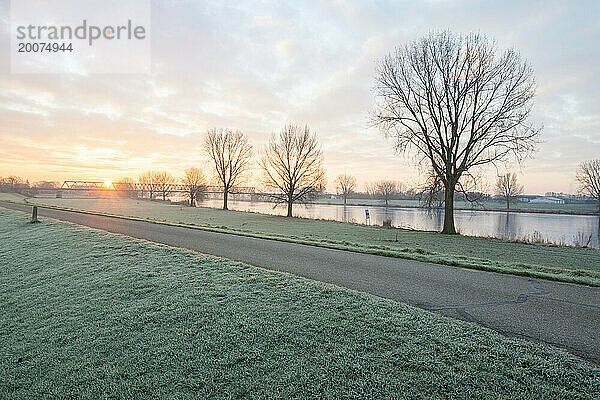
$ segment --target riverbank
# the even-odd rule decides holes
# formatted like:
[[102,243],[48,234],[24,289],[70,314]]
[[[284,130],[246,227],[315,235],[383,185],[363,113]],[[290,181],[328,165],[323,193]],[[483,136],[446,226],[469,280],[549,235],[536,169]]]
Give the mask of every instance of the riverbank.
[[[573,215],[600,215],[596,205],[580,204],[543,204],[517,203],[508,209],[501,203],[489,202],[485,202],[478,204],[471,204],[466,202],[456,201],[454,210],[467,211],[479,211],[511,213],[525,213],[548,214]],[[349,199],[346,206],[371,207],[406,208],[421,209],[436,209],[443,210],[443,207],[433,207],[429,208],[425,207],[416,200],[391,200],[387,207],[382,201],[365,199]],[[343,205],[343,201],[339,199],[320,199],[313,204],[332,205]]]
[[285,217],[247,212],[233,211],[199,207],[195,208],[150,201],[114,197],[101,199],[30,199],[31,202],[88,211],[127,216],[200,228],[314,245],[462,267],[591,285],[600,287],[600,251],[596,249],[552,246],[540,244],[517,243],[491,238],[483,238],[399,229],[392,229],[338,222]]
[[0,396],[14,399],[74,397],[132,399],[222,397],[259,398],[396,398],[409,397],[542,398],[567,397],[590,399],[600,390],[600,371],[598,367],[551,347],[502,336],[494,331],[365,294],[188,251],[49,220],[39,224],[28,224],[21,213],[0,210],[0,251],[3,255],[1,300],[6,318],[0,319],[0,341],[5,352],[0,360]]

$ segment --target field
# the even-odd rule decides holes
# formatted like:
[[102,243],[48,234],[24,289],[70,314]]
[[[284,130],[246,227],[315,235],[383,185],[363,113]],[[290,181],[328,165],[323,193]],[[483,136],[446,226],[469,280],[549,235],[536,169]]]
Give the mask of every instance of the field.
[[[130,199],[113,196],[108,198],[86,199],[28,199],[32,202],[69,208],[185,224],[243,234],[263,236],[324,246],[465,267],[594,285],[600,286],[600,251],[596,249],[565,247],[510,242],[497,239],[450,235],[442,235],[438,233],[393,229],[336,222],[284,217],[237,211],[226,211],[209,208],[195,208],[152,201]],[[9,199],[18,199],[14,194]],[[0,193],[0,200],[5,195]]]
[[554,348],[505,337],[490,330],[423,311],[396,302],[234,262],[50,220],[30,225],[25,214],[0,209],[0,283],[3,311],[0,320],[0,397],[10,399],[52,398],[182,399],[191,398],[449,398],[593,398],[600,390],[600,368]]

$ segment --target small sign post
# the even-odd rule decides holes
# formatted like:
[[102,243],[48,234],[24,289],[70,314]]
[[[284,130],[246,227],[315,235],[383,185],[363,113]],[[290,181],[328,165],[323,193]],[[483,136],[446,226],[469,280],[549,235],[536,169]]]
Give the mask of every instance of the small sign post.
[[370,214],[368,209],[365,209],[365,213],[366,223],[368,225],[370,225]]
[[33,206],[32,208],[32,212],[31,223],[35,223],[39,222],[37,217],[38,213],[38,208],[37,206]]

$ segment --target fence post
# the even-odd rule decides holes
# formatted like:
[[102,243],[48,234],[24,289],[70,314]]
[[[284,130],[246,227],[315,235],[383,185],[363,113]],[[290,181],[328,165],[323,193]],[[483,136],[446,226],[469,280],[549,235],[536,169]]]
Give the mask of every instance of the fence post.
[[38,208],[37,206],[33,206],[32,208],[32,212],[31,223],[35,223],[39,222],[38,217],[37,219],[38,212]]

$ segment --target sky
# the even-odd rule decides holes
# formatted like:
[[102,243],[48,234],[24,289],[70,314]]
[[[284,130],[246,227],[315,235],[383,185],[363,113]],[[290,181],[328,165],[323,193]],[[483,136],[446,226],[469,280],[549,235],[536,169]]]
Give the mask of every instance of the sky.
[[[390,178],[411,186],[421,182],[415,158],[394,153],[393,143],[369,125],[369,115],[374,105],[373,88],[376,61],[399,45],[435,30],[448,29],[458,33],[481,32],[496,40],[500,48],[515,48],[533,66],[538,87],[531,121],[544,126],[536,154],[521,164],[511,163],[501,168],[517,172],[528,193],[575,192],[574,178],[578,162],[600,157],[600,45],[600,1],[324,1],[282,2],[258,1],[152,1],[150,74],[96,74],[79,71],[69,74],[11,74],[9,53],[10,1],[0,0],[0,47],[4,53],[0,67],[0,176],[19,175],[32,181],[77,179],[112,180],[137,176],[145,170],[166,170],[179,177],[187,167],[196,166],[209,172],[210,165],[201,148],[205,130],[214,127],[238,129],[246,133],[257,152],[261,150],[269,136],[287,123],[308,124],[322,143],[329,190],[335,190],[334,177],[345,172],[356,176],[361,190],[366,182]],[[487,169],[481,186],[492,190],[497,170]],[[256,181],[261,173],[255,168],[250,179]]]

